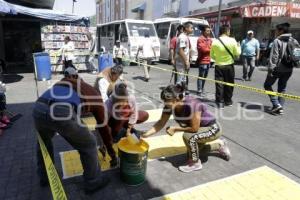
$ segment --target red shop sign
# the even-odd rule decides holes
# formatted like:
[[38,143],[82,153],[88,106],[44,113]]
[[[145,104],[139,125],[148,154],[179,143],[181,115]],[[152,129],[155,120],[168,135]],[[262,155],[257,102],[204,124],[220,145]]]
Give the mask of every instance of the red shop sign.
[[245,6],[241,8],[241,16],[247,18],[252,18],[271,17],[283,17],[300,18],[300,4],[298,3],[294,3],[276,2],[272,2],[274,3],[260,4],[252,4]]

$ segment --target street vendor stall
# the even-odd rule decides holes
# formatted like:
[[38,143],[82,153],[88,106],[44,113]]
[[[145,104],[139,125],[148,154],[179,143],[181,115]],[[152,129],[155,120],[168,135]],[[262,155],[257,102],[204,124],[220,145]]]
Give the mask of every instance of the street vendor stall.
[[76,58],[73,65],[80,70],[86,70],[88,62],[89,50],[89,42],[87,36],[89,29],[89,19],[85,17],[67,14],[57,11],[46,9],[31,8],[13,4],[0,0],[1,5],[6,5],[0,12],[0,59],[5,61],[7,70],[10,73],[15,73],[33,72],[34,70],[32,53],[47,52],[51,56],[52,71],[62,71],[62,61],[58,52],[64,43],[64,37],[69,36],[74,44],[75,48],[74,54]]

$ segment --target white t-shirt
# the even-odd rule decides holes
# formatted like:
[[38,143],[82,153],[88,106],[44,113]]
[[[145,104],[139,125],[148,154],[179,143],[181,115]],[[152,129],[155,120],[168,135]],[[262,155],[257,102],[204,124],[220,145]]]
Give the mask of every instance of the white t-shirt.
[[176,49],[176,65],[183,65],[183,67],[185,63],[184,62],[180,56],[179,57],[179,52],[180,48],[184,48],[184,53],[187,58],[188,59],[189,59],[190,47],[190,42],[188,36],[184,33],[183,33],[177,38]]
[[141,53],[142,51],[142,58],[154,58],[155,56],[153,48],[154,47],[151,38],[145,38],[143,41],[142,49]]
[[68,60],[66,61],[71,60],[73,61],[77,58],[74,55],[75,46],[73,42],[71,41],[66,44],[64,44],[60,50],[62,55],[62,59],[64,60]]
[[102,78],[101,78],[98,83],[99,87],[99,90],[101,94],[103,102],[106,102],[107,101],[109,97],[108,96],[108,90],[110,83],[106,80],[108,79]]
[[125,49],[123,45],[120,45],[120,47],[117,47],[116,44],[113,48],[113,58],[121,58],[127,54],[127,52],[126,47]]

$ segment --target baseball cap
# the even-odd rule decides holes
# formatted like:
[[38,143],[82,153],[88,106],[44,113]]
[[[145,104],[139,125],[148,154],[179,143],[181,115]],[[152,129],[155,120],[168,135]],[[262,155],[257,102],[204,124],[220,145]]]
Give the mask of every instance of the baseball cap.
[[64,74],[65,75],[78,75],[77,70],[76,69],[72,67],[69,67],[65,69]]
[[249,34],[254,34],[254,31],[250,30],[246,33]]

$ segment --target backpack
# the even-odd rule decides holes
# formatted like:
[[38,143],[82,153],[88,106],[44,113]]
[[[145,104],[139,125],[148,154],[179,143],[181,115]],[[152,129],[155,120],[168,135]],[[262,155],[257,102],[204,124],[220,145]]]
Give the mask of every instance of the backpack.
[[300,46],[298,42],[294,38],[290,38],[287,44],[286,50],[282,58],[281,63],[288,68],[294,68],[292,67],[300,68]]

